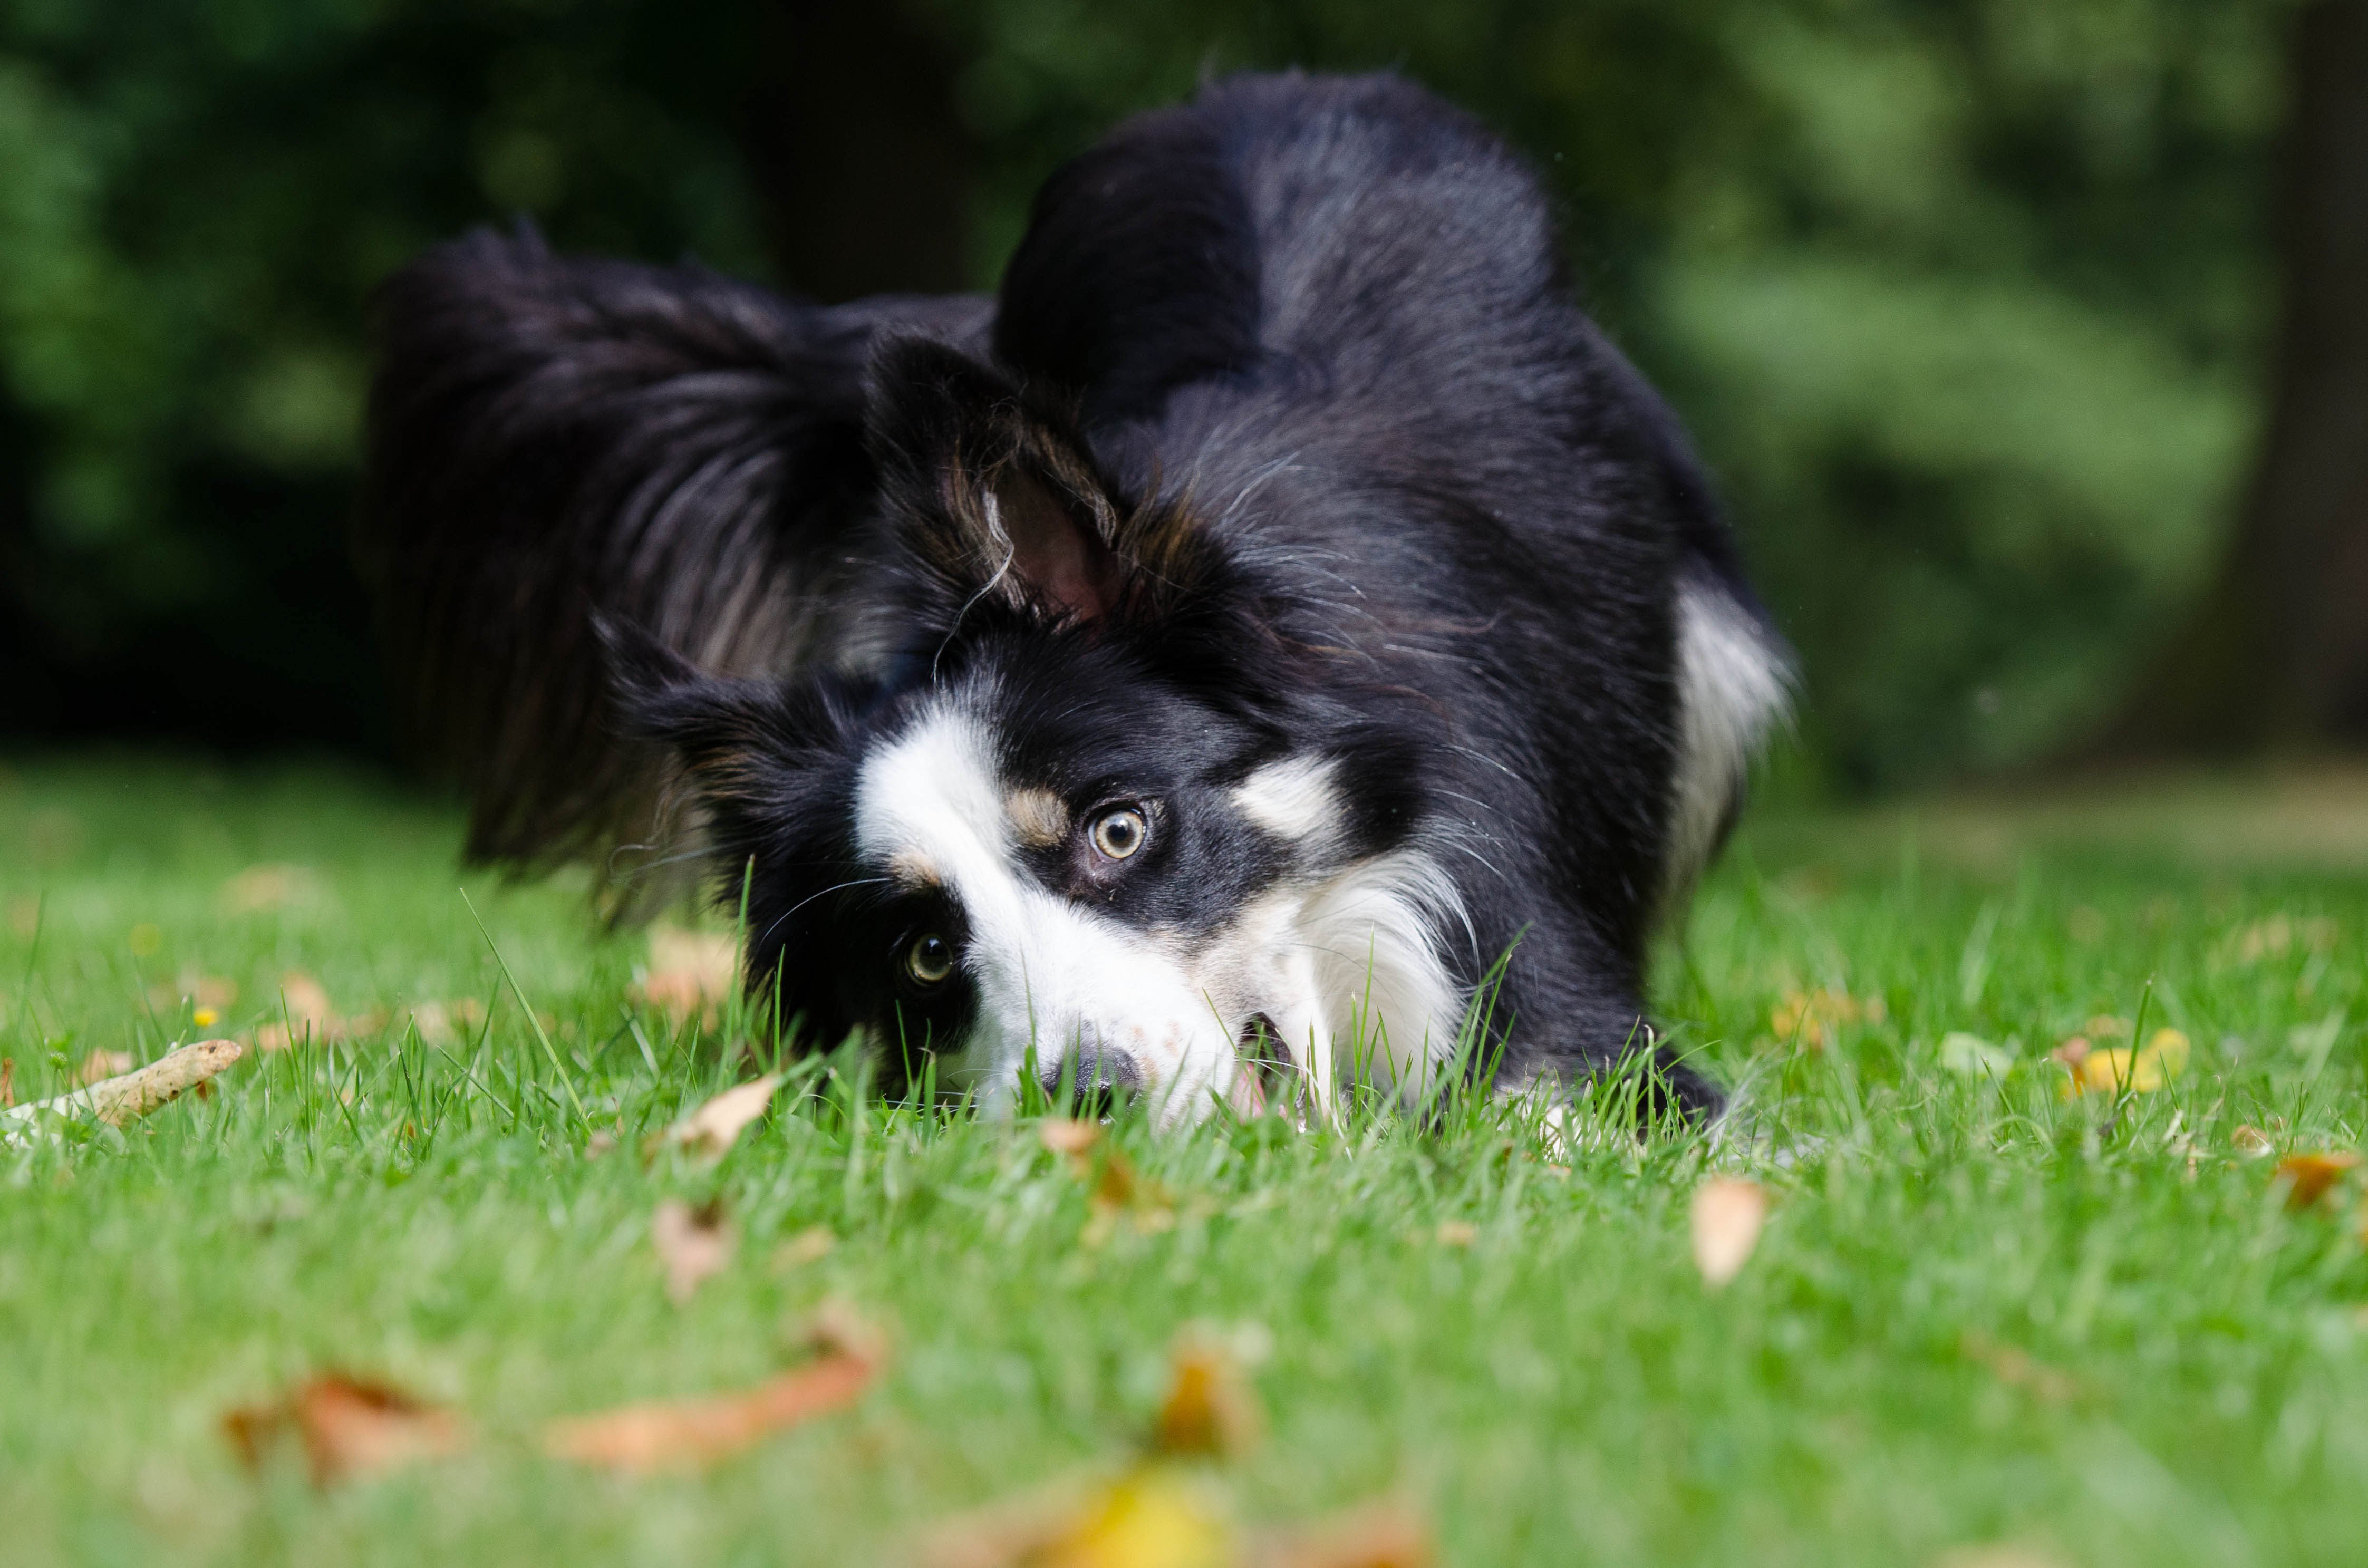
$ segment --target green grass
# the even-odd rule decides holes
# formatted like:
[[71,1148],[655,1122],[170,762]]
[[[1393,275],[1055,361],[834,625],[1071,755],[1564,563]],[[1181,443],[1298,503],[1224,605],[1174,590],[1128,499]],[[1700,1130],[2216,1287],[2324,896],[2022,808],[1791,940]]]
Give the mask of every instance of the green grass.
[[[0,775],[0,1040],[22,1098],[55,1091],[92,1049],[136,1053],[277,1017],[283,974],[314,974],[343,1013],[389,1009],[379,1033],[244,1062],[209,1102],[175,1104],[128,1131],[0,1153],[0,1561],[17,1562],[858,1562],[894,1559],[929,1522],[1121,1454],[1157,1395],[1165,1346],[1187,1321],[1262,1324],[1274,1349],[1256,1374],[1270,1435],[1227,1479],[1247,1518],[1293,1520],[1395,1487],[1424,1500],[1451,1564],[1918,1564],[1998,1541],[2068,1564],[2357,1564],[2368,1536],[2368,1284],[2354,1189],[2319,1213],[2284,1213],[2264,1162],[2237,1159],[2230,1134],[2249,1122],[2287,1148],[2353,1147],[2362,1138],[2368,875],[2243,845],[2260,792],[2200,795],[2178,810],[1965,812],[1760,822],[1717,871],[1660,971],[1660,1014],[1746,1092],[1749,1141],[1597,1139],[1564,1162],[1508,1119],[1437,1134],[1385,1118],[1318,1137],[1262,1126],[1118,1134],[1141,1166],[1184,1195],[1174,1228],[1083,1246],[1087,1194],[1027,1130],[907,1114],[811,1075],[713,1171],[631,1151],[729,1078],[734,1053],[628,1000],[643,938],[598,935],[574,887],[510,888],[454,870],[455,822],[368,780],[333,773],[57,761]],[[896,1358],[866,1403],[700,1475],[624,1482],[540,1458],[533,1434],[550,1416],[746,1383],[780,1364],[805,1313],[836,1296],[892,1329]],[[469,1457],[316,1494],[291,1467],[246,1475],[221,1435],[221,1414],[321,1366],[380,1375],[465,1411],[478,1438]],[[2091,1017],[2139,1009],[2195,1041],[2191,1069],[2162,1093],[2064,1102],[2044,1052]],[[1688,1256],[1688,1192],[1713,1167],[1747,1170],[1779,1194],[1759,1253],[1725,1292],[1705,1292]],[[660,1198],[722,1196],[742,1233],[737,1260],[681,1309],[669,1304],[647,1236]],[[1788,994],[1825,989],[1882,1003],[1818,1049],[1770,1032]],[[472,997],[491,1015],[438,1050],[403,1028],[409,1005]],[[1975,1033],[2017,1059],[2002,1084],[1943,1071],[1937,1041]],[[267,862],[307,867],[277,906],[233,911],[224,883]],[[236,982],[224,1022],[199,1032],[179,998],[185,975]],[[550,1033],[546,1055],[460,894],[461,885]],[[815,1225],[841,1238],[820,1261],[779,1267],[780,1244]],[[622,1126],[623,1151],[586,1160],[591,1132]]]

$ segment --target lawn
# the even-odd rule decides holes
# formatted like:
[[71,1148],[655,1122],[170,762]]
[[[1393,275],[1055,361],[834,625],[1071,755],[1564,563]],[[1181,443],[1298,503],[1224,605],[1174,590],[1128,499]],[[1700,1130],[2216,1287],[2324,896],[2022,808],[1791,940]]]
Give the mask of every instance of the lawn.
[[[2357,1172],[2310,1210],[2289,1211],[2272,1155],[2358,1147],[2363,1132],[2368,786],[2302,781],[1755,821],[1660,960],[1656,1007],[1744,1096],[1728,1136],[1546,1144],[1514,1117],[1471,1115],[1441,1132],[1369,1114],[1321,1135],[1255,1121],[1161,1139],[1133,1124],[1107,1134],[1170,1199],[1112,1225],[1040,1131],[882,1107],[809,1066],[717,1165],[644,1142],[775,1049],[732,1008],[705,1026],[643,999],[649,934],[599,932],[578,883],[515,888],[455,868],[456,819],[378,780],[333,771],[67,759],[0,772],[0,1039],[20,1101],[60,1092],[94,1051],[152,1059],[175,1041],[290,1027],[299,1038],[141,1122],[0,1150],[0,1560],[13,1563],[894,1562],[963,1512],[1124,1461],[1161,1395],[1169,1345],[1192,1322],[1269,1346],[1250,1370],[1267,1436],[1199,1481],[1252,1524],[1306,1520],[1383,1494],[1411,1502],[1451,1564],[2347,1564],[2368,1561],[2368,1273]],[[751,1385],[795,1359],[801,1326],[827,1301],[861,1314],[893,1348],[862,1400],[702,1471],[627,1478],[545,1457],[539,1434],[552,1417]],[[467,1452],[317,1491],[291,1456],[245,1468],[222,1417],[326,1368],[384,1380],[466,1420]],[[1718,1172],[1756,1180],[1774,1199],[1759,1248],[1723,1290],[1706,1288],[1689,1248],[1691,1195]],[[721,1202],[738,1245],[723,1269],[677,1306],[651,1241],[666,1199]],[[2052,1051],[2077,1035],[2102,1052],[2169,1028],[2192,1042],[2184,1071],[2148,1090],[2074,1095]]]

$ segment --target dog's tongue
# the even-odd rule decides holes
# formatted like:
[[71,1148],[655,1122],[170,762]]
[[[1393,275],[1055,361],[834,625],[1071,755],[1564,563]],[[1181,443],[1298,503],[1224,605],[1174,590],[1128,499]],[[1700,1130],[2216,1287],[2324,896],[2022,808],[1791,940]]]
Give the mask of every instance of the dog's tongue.
[[1268,1108],[1269,1098],[1262,1064],[1246,1059],[1238,1065],[1228,1092],[1229,1103],[1236,1114],[1246,1119],[1262,1116]]

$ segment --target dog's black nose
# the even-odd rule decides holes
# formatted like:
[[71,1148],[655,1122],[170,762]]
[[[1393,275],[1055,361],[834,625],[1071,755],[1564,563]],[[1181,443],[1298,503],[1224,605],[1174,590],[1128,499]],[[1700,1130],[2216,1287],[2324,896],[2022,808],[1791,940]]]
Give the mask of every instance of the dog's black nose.
[[1088,1044],[1042,1074],[1042,1081],[1048,1095],[1058,1100],[1065,1083],[1074,1113],[1082,1117],[1108,1115],[1119,1103],[1130,1097],[1142,1086],[1143,1076],[1139,1063],[1127,1052]]

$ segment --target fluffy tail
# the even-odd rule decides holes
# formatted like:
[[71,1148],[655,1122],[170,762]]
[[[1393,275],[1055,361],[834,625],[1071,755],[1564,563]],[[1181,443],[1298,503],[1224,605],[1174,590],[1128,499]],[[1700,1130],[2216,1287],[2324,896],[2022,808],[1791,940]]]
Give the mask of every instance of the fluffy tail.
[[880,300],[831,308],[801,305],[692,267],[662,268],[554,256],[535,234],[477,233],[430,252],[392,278],[378,298],[380,364],[370,407],[368,484],[357,540],[359,560],[377,596],[399,711],[414,746],[471,795],[470,857],[536,867],[646,834],[666,774],[658,755],[620,739],[595,616],[633,623],[692,663],[723,674],[785,673],[805,658],[833,656],[832,592],[874,510],[875,478],[862,441],[863,366],[882,328],[975,342],[986,332],[992,306],[983,299]]

